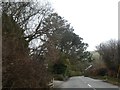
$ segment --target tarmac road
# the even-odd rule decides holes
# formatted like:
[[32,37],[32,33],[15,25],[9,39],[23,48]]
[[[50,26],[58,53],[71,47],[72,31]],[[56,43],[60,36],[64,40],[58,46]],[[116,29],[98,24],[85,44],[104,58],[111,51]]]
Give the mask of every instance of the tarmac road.
[[66,90],[67,88],[71,90],[71,89],[74,90],[120,90],[118,87],[118,86],[107,83],[102,81],[103,80],[93,79],[88,77],[80,76],[75,76],[77,77],[72,77],[68,80],[64,82],[60,81],[61,82],[57,81],[53,83],[57,84],[56,87],[57,88],[59,88],[61,90]]

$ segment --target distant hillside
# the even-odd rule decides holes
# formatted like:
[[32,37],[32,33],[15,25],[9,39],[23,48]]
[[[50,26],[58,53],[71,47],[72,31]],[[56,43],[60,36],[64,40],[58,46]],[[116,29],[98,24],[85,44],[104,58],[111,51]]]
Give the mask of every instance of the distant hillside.
[[94,55],[92,56],[94,60],[93,61],[92,63],[95,68],[102,68],[106,67],[106,66],[103,60],[102,59],[102,58],[99,53],[95,51],[91,51],[91,53]]

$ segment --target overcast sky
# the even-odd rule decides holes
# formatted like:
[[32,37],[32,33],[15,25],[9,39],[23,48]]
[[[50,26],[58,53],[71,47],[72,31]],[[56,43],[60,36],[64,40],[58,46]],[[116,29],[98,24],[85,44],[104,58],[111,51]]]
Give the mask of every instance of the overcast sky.
[[118,1],[120,1],[120,0],[47,0],[50,1],[52,4],[52,6],[59,15],[63,17],[68,21],[75,30],[74,32],[84,39],[84,43],[85,42],[89,44],[89,46],[87,50],[91,51],[95,50],[95,46],[101,43],[102,42],[107,41],[111,39],[118,39]]

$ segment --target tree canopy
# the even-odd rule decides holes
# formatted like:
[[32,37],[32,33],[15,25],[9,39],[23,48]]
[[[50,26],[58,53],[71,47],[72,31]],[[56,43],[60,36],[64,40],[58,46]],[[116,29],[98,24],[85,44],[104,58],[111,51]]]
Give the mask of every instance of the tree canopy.
[[[91,61],[91,54],[87,51],[86,50],[88,46],[88,44],[83,42],[83,38],[82,38],[78,35],[74,33],[74,29],[73,28],[68,21],[54,12],[49,3],[26,2],[3,2],[2,5],[2,16],[3,42],[3,73],[3,87],[7,87],[11,88],[18,87],[30,87],[34,88],[47,87],[49,82],[52,78],[52,74],[61,74],[65,75],[65,73],[70,71],[73,66],[77,71],[76,63],[78,67],[82,62],[87,62]],[[51,68],[52,70],[54,73],[51,72]]]

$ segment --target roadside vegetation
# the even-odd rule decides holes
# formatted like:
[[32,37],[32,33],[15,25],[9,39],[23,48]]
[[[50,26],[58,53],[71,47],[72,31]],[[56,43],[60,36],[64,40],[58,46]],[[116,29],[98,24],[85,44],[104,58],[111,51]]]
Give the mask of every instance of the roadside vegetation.
[[65,80],[69,77],[79,75],[81,75],[83,70],[89,65],[89,63],[87,63],[92,61],[91,56],[92,58],[92,56],[90,52],[86,51],[88,44],[83,42],[83,38],[74,33],[74,30],[70,23],[62,17],[57,14],[52,8],[49,2],[46,2],[43,1],[39,2],[2,2],[2,76],[2,84],[3,90],[8,89],[12,90],[15,88],[45,88],[49,89],[50,88],[49,84],[53,78],[61,80]]
[[[120,80],[120,58],[119,60],[120,54],[120,42],[113,40],[111,40],[105,43],[101,43],[101,44],[97,46],[97,50],[92,52],[90,52],[86,50],[89,45],[85,42],[84,42],[83,38],[78,35],[74,33],[74,29],[71,25],[65,18],[60,16],[59,14],[55,12],[49,2],[44,2],[46,1],[42,0],[39,2],[2,2],[2,38],[2,84],[3,90],[7,88],[8,89],[12,90],[15,88],[45,88],[49,89],[50,88],[49,84],[53,78],[56,80],[66,80],[70,77],[75,76],[85,75],[86,76],[90,76],[95,78],[99,78],[108,79],[108,81],[117,82],[117,80]],[[86,68],[90,66],[92,65],[93,66],[87,69]]]
[[94,66],[88,70],[90,71],[86,71],[86,75],[89,76],[96,78],[103,79],[105,81],[109,82],[113,84],[119,85],[120,83],[120,58],[119,60],[120,56],[120,41],[114,40],[109,40],[109,41],[102,43],[96,47],[97,49],[97,50],[93,52],[92,51],[94,60],[91,64]]

